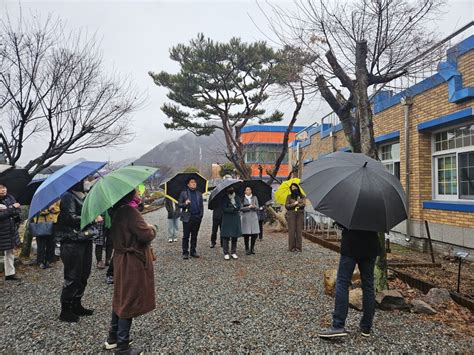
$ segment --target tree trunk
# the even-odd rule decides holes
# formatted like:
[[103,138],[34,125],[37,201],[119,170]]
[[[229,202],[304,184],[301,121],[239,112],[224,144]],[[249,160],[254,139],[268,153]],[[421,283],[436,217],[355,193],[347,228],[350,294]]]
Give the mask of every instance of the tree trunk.
[[[367,60],[367,45],[366,41],[356,42],[356,78],[354,95],[356,100],[356,116],[360,125],[360,133],[361,153],[377,160],[377,152],[374,138],[372,110],[367,92],[368,92],[368,76],[366,60]],[[388,289],[387,263],[385,245],[385,233],[379,233],[379,240],[382,252],[380,257],[377,258],[375,269],[375,285],[377,292]]]

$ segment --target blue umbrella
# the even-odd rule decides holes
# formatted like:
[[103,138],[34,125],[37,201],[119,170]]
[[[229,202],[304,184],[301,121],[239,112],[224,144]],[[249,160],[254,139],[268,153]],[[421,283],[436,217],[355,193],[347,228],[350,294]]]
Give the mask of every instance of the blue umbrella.
[[39,187],[36,191],[31,202],[28,218],[30,219],[59,199],[67,191],[73,186],[88,176],[93,174],[103,167],[106,163],[105,162],[89,161],[78,161],[60,169],[48,177]]

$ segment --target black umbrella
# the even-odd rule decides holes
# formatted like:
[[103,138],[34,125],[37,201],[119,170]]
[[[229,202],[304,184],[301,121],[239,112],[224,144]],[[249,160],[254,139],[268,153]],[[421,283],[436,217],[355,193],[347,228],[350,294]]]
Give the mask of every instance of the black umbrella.
[[207,192],[207,180],[198,173],[179,173],[165,183],[165,193],[177,201],[182,191],[186,190],[188,181],[192,178],[196,180],[197,184],[197,190],[203,193]]
[[271,186],[266,183],[263,180],[257,179],[255,180],[244,180],[241,188],[237,191],[240,196],[244,197],[244,191],[246,187],[251,187],[253,195],[257,197],[260,206],[264,206],[268,201],[272,200],[272,190]]
[[0,183],[5,185],[7,188],[7,192],[12,195],[17,199],[25,190],[27,186],[31,181],[31,177],[26,169],[18,168],[14,168],[5,171],[0,174]]
[[316,210],[333,219],[348,229],[384,232],[388,231],[393,227],[407,218],[406,203],[406,196],[400,181],[385,168],[381,163],[361,154],[337,152],[326,156],[306,165],[301,184],[307,196]]
[[46,180],[47,179],[43,178],[41,179],[35,179],[30,182],[25,188],[23,192],[18,196],[17,201],[19,203],[22,205],[30,205],[32,199],[34,194],[38,188],[42,183],[42,182]]
[[221,205],[222,201],[227,189],[233,186],[235,190],[241,189],[243,184],[242,180],[232,179],[227,179],[221,181],[212,191],[209,198],[208,207],[211,211],[217,208]]

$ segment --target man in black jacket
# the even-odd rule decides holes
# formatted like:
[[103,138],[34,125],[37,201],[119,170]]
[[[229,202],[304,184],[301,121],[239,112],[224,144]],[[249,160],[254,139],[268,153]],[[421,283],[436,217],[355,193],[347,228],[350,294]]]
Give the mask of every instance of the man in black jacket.
[[[80,228],[82,207],[85,196],[83,186],[83,180],[75,185],[67,192],[62,196],[60,204],[60,211],[56,227],[56,238],[61,242],[61,257],[64,267],[64,282],[61,295],[61,309],[60,320],[67,322],[77,322],[80,316],[89,316],[93,314],[93,310],[84,308],[81,302],[91,270],[92,258],[92,244],[93,236],[92,232],[87,230],[81,232]],[[98,216],[95,222],[101,222],[102,218]]]
[[363,299],[363,314],[360,324],[360,331],[362,336],[369,337],[375,312],[374,270],[376,258],[381,252],[381,248],[377,232],[354,230],[350,230],[343,228],[342,235],[340,260],[337,274],[336,287],[335,306],[333,317],[332,327],[319,333],[320,338],[329,338],[345,336],[348,334],[345,330],[345,322],[347,317],[349,304],[349,287],[351,286],[353,271],[358,264],[362,283]]
[[[202,193],[197,190],[197,181],[192,177],[187,184],[187,189],[181,192],[178,205],[181,210],[181,220],[183,223],[183,236],[182,247],[183,259],[188,259],[189,255],[195,258],[200,258],[196,250],[197,238],[203,216],[204,209]],[[189,251],[189,239],[191,238],[190,254]]]

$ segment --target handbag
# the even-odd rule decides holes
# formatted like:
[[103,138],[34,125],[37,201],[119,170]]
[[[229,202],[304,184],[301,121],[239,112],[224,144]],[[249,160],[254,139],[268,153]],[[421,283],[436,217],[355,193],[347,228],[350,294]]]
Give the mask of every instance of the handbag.
[[37,237],[54,235],[53,234],[54,223],[50,221],[46,221],[46,216],[44,222],[38,222],[38,219],[34,222],[29,223],[29,229],[30,233]]

